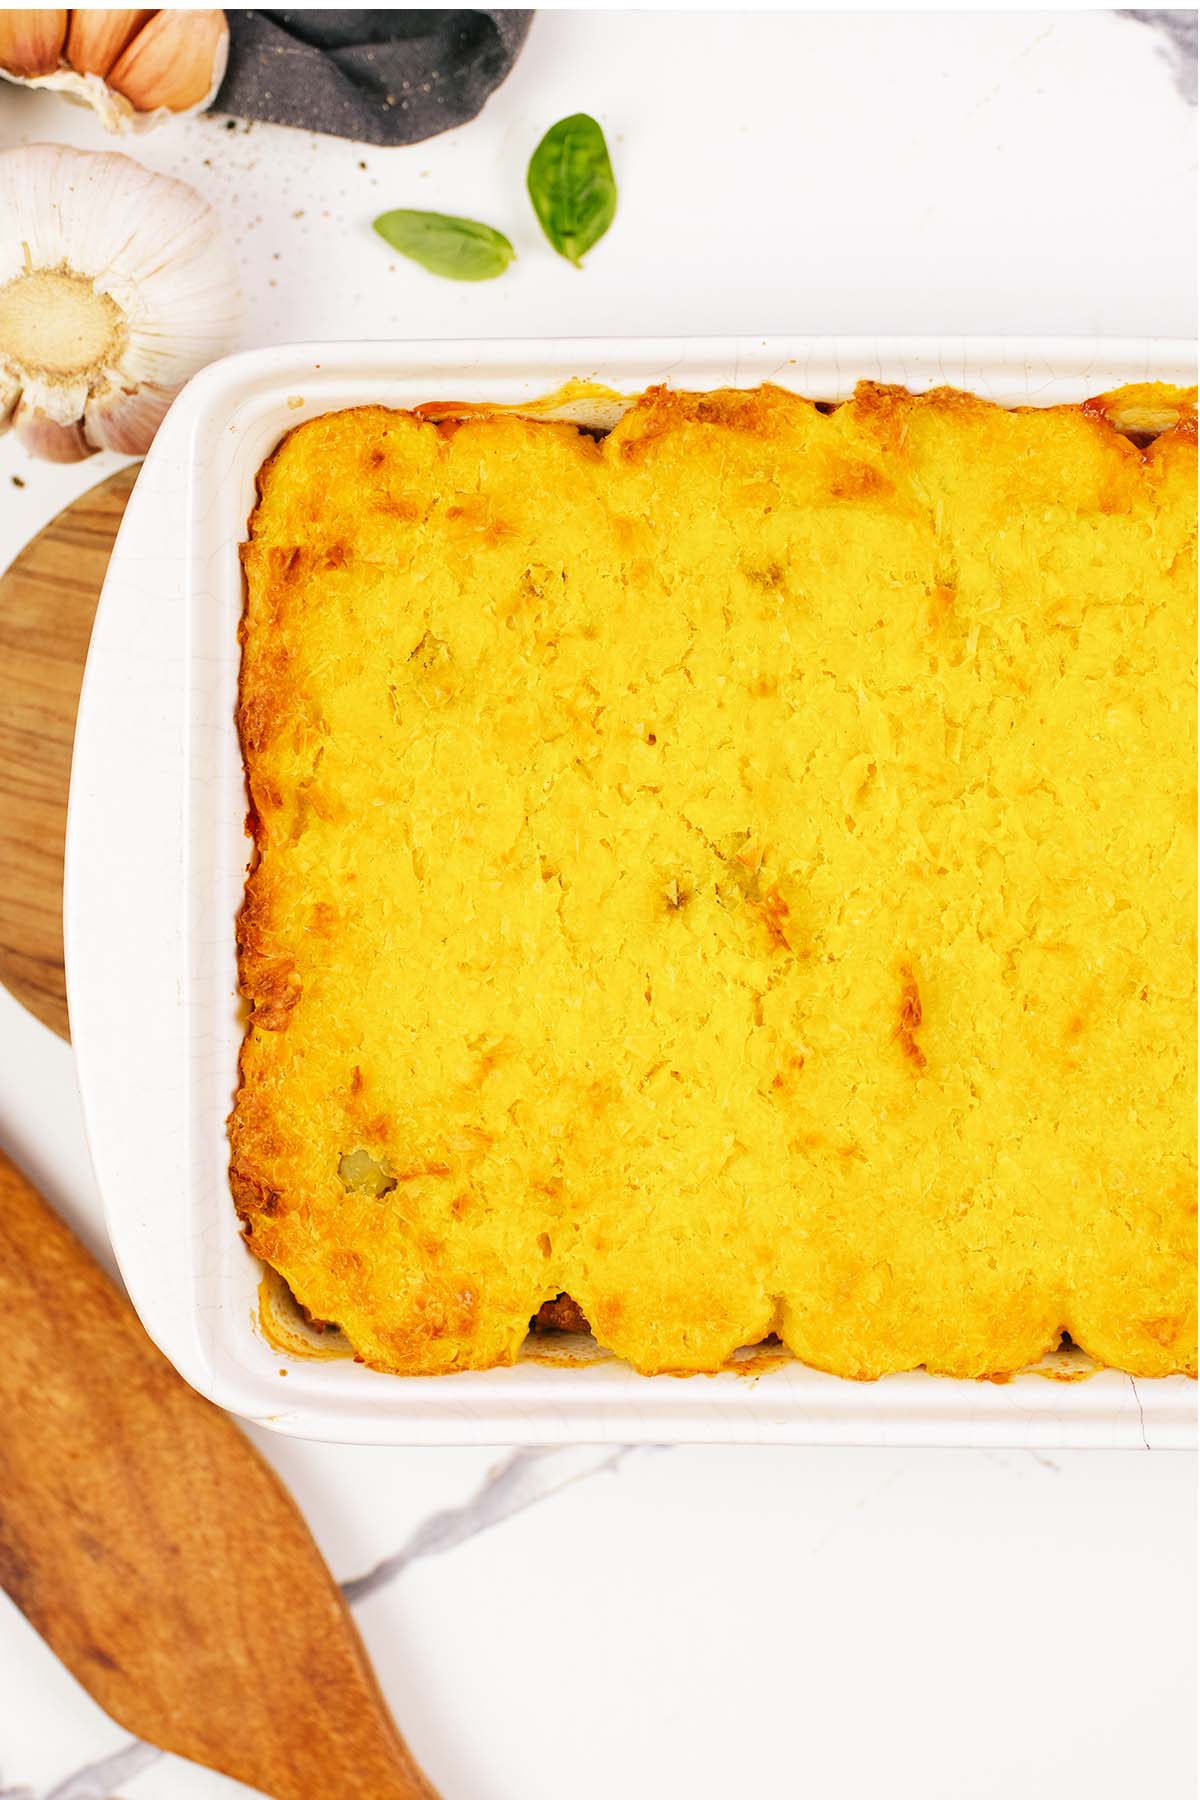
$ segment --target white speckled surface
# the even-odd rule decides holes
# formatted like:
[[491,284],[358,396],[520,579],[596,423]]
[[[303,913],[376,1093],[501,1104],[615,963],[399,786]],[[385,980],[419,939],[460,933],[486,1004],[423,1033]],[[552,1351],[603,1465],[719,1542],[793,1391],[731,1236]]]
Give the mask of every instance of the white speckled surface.
[[[339,1578],[355,1582],[356,1612],[402,1726],[449,1800],[606,1800],[666,1795],[711,1800],[763,1789],[830,1800],[1113,1800],[1147,1788],[1171,1799],[1194,1792],[1193,1461],[1183,1453],[786,1450],[548,1451],[337,1449],[254,1434],[296,1492]],[[245,345],[311,337],[796,332],[1190,335],[1194,330],[1195,125],[1176,23],[1093,12],[1008,14],[540,15],[514,74],[476,123],[431,144],[385,153],[206,118],[138,141],[139,156],[202,187],[230,221],[249,298]],[[9,1800],[193,1800],[242,1790],[129,1743],[82,1695],[14,1610],[0,1602],[0,1795]],[[0,1137],[97,1249],[104,1240],[80,1131],[71,1055],[0,993]],[[623,195],[619,221],[582,276],[542,251],[520,190],[526,154],[548,121],[585,107],[608,129]],[[402,203],[474,212],[511,231],[520,262],[500,284],[451,288],[390,257],[366,229],[372,212]],[[0,558],[105,469],[35,469],[0,442]],[[86,116],[6,88],[0,99],[0,146],[47,138],[103,147]]]

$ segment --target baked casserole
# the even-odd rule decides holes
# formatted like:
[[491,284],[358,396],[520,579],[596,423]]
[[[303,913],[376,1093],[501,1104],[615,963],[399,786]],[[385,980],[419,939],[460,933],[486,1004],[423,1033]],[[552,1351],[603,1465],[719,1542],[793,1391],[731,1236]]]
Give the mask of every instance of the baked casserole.
[[1195,1369],[1194,658],[1196,430],[1193,393],[1141,386],[1082,405],[1009,411],[965,393],[861,385],[851,403],[823,407],[780,390],[644,393],[606,435],[495,410],[457,419],[361,407],[296,428],[262,469],[248,544],[239,717],[255,850],[238,931],[242,988],[250,1007],[231,1129],[233,1194],[251,1247],[375,1368],[425,1374],[511,1363],[543,1305],[565,1295],[602,1343],[644,1372],[711,1370],[773,1332],[806,1364],[858,1379],[919,1366],[957,1376],[999,1375],[1032,1363],[1067,1334],[1100,1362],[1146,1376]]

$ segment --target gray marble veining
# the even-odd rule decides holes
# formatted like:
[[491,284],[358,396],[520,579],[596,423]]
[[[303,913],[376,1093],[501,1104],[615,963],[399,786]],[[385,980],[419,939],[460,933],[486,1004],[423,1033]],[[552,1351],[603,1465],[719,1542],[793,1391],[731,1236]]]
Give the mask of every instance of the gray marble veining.
[[135,1777],[160,1759],[164,1752],[138,1739],[130,1739],[125,1745],[103,1758],[90,1763],[69,1775],[46,1794],[43,1800],[108,1800],[120,1784]]
[[81,1766],[40,1796],[29,1786],[0,1788],[0,1800],[110,1800],[118,1785],[137,1776],[160,1759],[163,1753],[155,1747],[132,1737],[117,1750]]
[[[351,1607],[391,1584],[408,1566],[421,1559],[442,1555],[591,1476],[615,1471],[636,1446],[585,1446],[560,1449],[519,1448],[493,1467],[472,1494],[459,1505],[439,1510],[420,1523],[402,1546],[364,1573],[341,1584],[343,1594]],[[130,1738],[118,1750],[73,1770],[54,1787],[39,1793],[27,1786],[0,1788],[0,1800],[110,1800],[120,1783],[129,1781],[160,1760],[165,1753],[138,1738]]]
[[365,1573],[342,1584],[342,1591],[351,1606],[384,1588],[416,1560],[446,1552],[587,1477],[615,1469],[635,1447],[584,1447],[565,1449],[519,1449],[504,1459],[462,1505],[438,1511],[420,1524],[404,1545]]
[[1189,9],[1119,9],[1120,16],[1136,21],[1153,29],[1158,37],[1161,49],[1171,64],[1178,90],[1190,105],[1197,103],[1197,12]]

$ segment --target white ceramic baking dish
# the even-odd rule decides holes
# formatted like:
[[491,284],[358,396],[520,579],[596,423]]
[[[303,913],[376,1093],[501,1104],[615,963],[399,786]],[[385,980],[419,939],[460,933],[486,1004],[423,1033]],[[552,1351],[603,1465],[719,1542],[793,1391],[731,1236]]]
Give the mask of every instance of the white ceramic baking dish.
[[1079,400],[1128,380],[1194,380],[1186,345],[1084,341],[747,339],[658,341],[466,342],[298,346],[245,353],[204,370],[173,406],[141,473],[116,545],[97,618],[79,712],[70,805],[65,909],[70,1013],[88,1134],[115,1250],[133,1301],[150,1334],[193,1386],[230,1410],[297,1437],[373,1443],[773,1442],[890,1444],[1180,1446],[1194,1435],[1193,1384],[1180,1378],[1139,1382],[1109,1371],[1066,1382],[1027,1372],[1002,1385],[904,1375],[859,1385],[779,1360],[754,1373],[644,1379],[611,1358],[557,1365],[529,1357],[510,1369],[432,1379],[383,1376],[348,1360],[315,1360],[281,1351],[260,1328],[260,1267],[242,1244],[228,1190],[225,1128],[243,1023],[236,992],[234,926],[246,865],[243,776],[233,720],[242,591],[239,557],[259,466],[284,433],[311,415],[370,401],[399,406],[450,400],[529,404],[577,376],[632,394],[657,381],[696,389],[774,381],[819,399],[846,398],[859,378],[963,386],[1007,404]]

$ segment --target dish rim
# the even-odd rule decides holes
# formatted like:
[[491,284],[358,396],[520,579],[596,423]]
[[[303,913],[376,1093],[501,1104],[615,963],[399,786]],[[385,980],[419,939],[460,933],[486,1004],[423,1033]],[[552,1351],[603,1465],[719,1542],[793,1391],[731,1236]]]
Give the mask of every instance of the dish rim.
[[242,770],[229,699],[239,659],[230,621],[241,614],[240,544],[263,448],[310,416],[368,400],[401,406],[440,401],[528,404],[575,376],[632,393],[662,378],[679,387],[751,386],[770,378],[816,399],[843,400],[859,378],[966,387],[1008,405],[1076,401],[1132,380],[1193,381],[1192,346],[1172,341],[757,338],[311,344],[244,352],[203,370],[175,402],[143,467],[117,541],[97,615],[80,702],[68,821],[65,902],[68,994],[86,1129],[114,1249],[133,1302],[152,1338],[193,1386],[230,1410],[292,1436],[375,1443],[714,1442],[1187,1445],[1195,1435],[1194,1385],[1181,1376],[1146,1382],[1109,1370],[1070,1385],[1022,1374],[1003,1384],[954,1381],[917,1372],[859,1384],[786,1362],[755,1376],[641,1377],[615,1360],[561,1369],[539,1362],[445,1377],[383,1375],[351,1363],[313,1362],[273,1349],[252,1324],[260,1271],[241,1239],[227,1185],[215,1182],[214,1106],[220,1098],[221,1145],[241,1030],[231,992],[219,999],[233,965],[229,750]]

